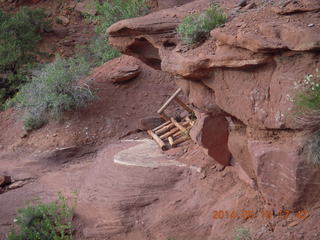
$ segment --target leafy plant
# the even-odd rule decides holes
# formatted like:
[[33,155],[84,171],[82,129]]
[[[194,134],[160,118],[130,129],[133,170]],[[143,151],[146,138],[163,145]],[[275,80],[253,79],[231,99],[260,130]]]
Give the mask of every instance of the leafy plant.
[[28,207],[18,210],[18,215],[16,218],[16,223],[19,228],[18,233],[15,230],[9,233],[8,240],[42,240],[46,239],[57,240],[72,240],[72,229],[73,207],[69,207],[67,204],[66,198],[60,193],[57,201],[52,203],[41,204],[28,206]]
[[107,41],[107,35],[106,30],[113,24],[118,21],[125,19],[137,17],[144,14],[147,10],[147,6],[144,0],[114,0],[110,1],[105,1],[96,5],[98,16],[87,16],[88,19],[97,23],[96,31],[97,37],[93,39],[90,43],[88,48],[89,54],[89,60],[93,62],[94,66],[100,65],[116,57],[120,56],[120,53],[110,45]]
[[89,48],[89,60],[92,62],[93,66],[98,66],[112,59],[120,56],[120,54],[116,49],[109,45],[109,44],[106,39],[101,35],[99,35],[91,41],[88,48]]
[[319,110],[320,108],[320,76],[319,69],[316,69],[316,73],[314,75],[310,74],[307,74],[302,84],[297,84],[296,82],[296,88],[302,89],[302,91],[298,93],[298,94],[295,99],[295,103],[296,105],[301,107],[303,111],[304,110],[309,110],[307,109],[314,110]]
[[98,16],[94,18],[98,23],[96,30],[99,33],[105,34],[105,31],[113,24],[121,20],[131,18],[137,17],[142,15],[147,11],[147,6],[144,0],[114,0],[110,1],[105,1],[101,4],[97,4],[97,10]]
[[26,130],[31,130],[42,126],[47,115],[53,116],[54,118],[59,119],[63,112],[85,105],[88,102],[93,99],[93,95],[88,85],[84,84],[78,86],[77,81],[86,75],[89,71],[89,65],[82,59],[64,59],[59,56],[57,56],[54,62],[46,65],[33,76],[28,83],[24,85],[16,96],[11,102],[21,109],[25,110],[24,122]]
[[294,110],[296,123],[303,129],[307,131],[307,137],[304,146],[303,152],[307,161],[308,162],[315,165],[320,165],[320,73],[318,69],[316,69],[315,74],[307,74],[303,80],[299,82],[295,82],[295,88],[298,91],[294,97],[288,99],[293,102],[295,106]]
[[187,16],[183,19],[181,24],[179,24],[177,28],[177,32],[184,43],[189,44],[195,43],[200,41],[208,37],[209,32],[213,29],[220,26],[225,23],[227,19],[222,10],[218,5],[212,5],[201,14],[195,14]]
[[22,7],[17,13],[5,13],[0,10],[0,73],[7,78],[2,79],[1,89],[2,87],[1,94],[0,105],[9,97],[15,94],[21,84],[23,84],[26,80],[25,76],[28,72],[30,63],[34,62],[36,57],[40,54],[37,50],[36,46],[40,39],[40,32],[49,26],[49,23],[45,19],[45,14],[41,9],[32,10],[26,7]]
[[249,229],[245,228],[237,228],[235,231],[234,235],[234,239],[237,240],[252,240]]

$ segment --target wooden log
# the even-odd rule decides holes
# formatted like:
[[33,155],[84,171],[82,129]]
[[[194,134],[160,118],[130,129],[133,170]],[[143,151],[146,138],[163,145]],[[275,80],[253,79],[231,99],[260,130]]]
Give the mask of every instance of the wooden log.
[[179,123],[173,118],[170,118],[171,122],[178,128],[181,130],[179,131],[186,132],[187,132],[187,129]]
[[168,137],[168,140],[171,147],[175,146],[174,145],[174,141],[172,137],[170,137],[172,136]]
[[[180,131],[178,132],[177,132],[171,136],[174,138],[175,138],[182,135],[187,135],[185,134]],[[188,132],[191,128],[191,126],[190,126],[186,128]]]
[[159,114],[161,114],[168,106],[174,99],[182,90],[180,87],[169,99],[165,102],[157,112]]
[[174,141],[174,145],[172,146],[177,146],[177,145],[182,143],[190,139],[191,138],[187,135],[183,135],[185,136],[182,136]]
[[166,122],[160,125],[153,129],[151,130],[154,132],[160,129],[161,128],[162,128],[167,125],[171,123],[171,121],[166,121]]
[[162,150],[166,150],[166,146],[164,142],[151,130],[146,131],[148,132],[148,133],[155,141],[159,146],[161,149]]
[[182,107],[187,111],[190,113],[193,113],[193,110],[186,105],[177,95],[174,100]]
[[[174,128],[173,128],[169,131],[160,136],[160,139],[164,139],[169,137],[170,136],[174,135],[175,133],[179,132],[179,134],[182,134],[181,130],[174,125]],[[183,125],[187,126],[189,124],[187,123],[183,123]]]
[[164,134],[160,136],[160,139],[164,139],[167,138],[175,133],[180,131],[178,128],[174,127],[174,128]]
[[162,128],[155,131],[154,131],[156,135],[159,135],[164,133],[175,127],[175,126],[171,121],[170,124],[167,125],[163,127]]

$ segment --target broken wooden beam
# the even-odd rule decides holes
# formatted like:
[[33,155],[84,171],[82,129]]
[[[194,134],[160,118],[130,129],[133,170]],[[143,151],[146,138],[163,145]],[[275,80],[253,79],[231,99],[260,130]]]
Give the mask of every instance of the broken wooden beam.
[[149,130],[147,131],[150,136],[154,139],[161,149],[161,150],[165,150],[166,149],[166,145],[165,144],[159,137],[160,136],[158,136],[151,130]]
[[174,141],[173,147],[186,141],[190,139],[189,135],[185,135],[183,136],[182,136]]
[[179,123],[173,118],[170,118],[171,122],[178,128],[180,129],[180,131],[187,133],[187,129]]
[[179,129],[175,127],[176,128],[174,128],[160,136],[160,139],[164,139],[167,138],[175,133],[179,132],[180,130]]
[[163,112],[174,99],[182,90],[180,87],[171,97],[167,100],[157,112],[159,114],[163,113]]
[[188,125],[188,122],[184,122],[186,123],[183,123],[183,126],[179,125],[185,129],[185,132],[182,132],[181,129],[180,129],[174,125],[174,128],[173,128],[169,131],[160,136],[160,139],[164,139],[169,137],[170,136],[174,135],[175,133],[179,132],[179,134],[187,133],[189,131],[185,128],[183,127]]
[[153,132],[157,135],[159,135],[164,133],[175,127],[174,122],[173,124],[170,120],[170,124],[167,125]]
[[193,113],[193,110],[186,105],[177,95],[174,99],[180,106],[184,108],[187,112],[192,113]]
[[151,130],[154,132],[160,129],[161,128],[162,128],[167,125],[171,123],[171,121],[166,121],[166,122],[160,125],[153,129]]

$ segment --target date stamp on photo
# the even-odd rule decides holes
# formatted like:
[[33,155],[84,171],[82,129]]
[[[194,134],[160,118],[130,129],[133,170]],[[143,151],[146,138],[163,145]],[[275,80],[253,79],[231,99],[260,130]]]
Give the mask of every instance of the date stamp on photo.
[[271,220],[273,218],[281,218],[285,219],[292,215],[298,219],[302,220],[309,216],[309,214],[307,210],[303,210],[292,212],[294,211],[286,210],[275,211],[269,210],[237,210],[233,209],[231,210],[213,210],[212,213],[212,218],[215,219],[251,219],[261,217],[265,219]]

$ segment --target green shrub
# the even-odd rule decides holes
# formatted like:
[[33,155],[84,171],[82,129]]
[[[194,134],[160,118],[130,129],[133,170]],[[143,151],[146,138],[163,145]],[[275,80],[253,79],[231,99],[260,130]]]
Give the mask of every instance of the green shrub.
[[100,65],[116,57],[120,56],[120,53],[107,43],[107,35],[106,31],[110,26],[118,21],[125,19],[137,17],[146,13],[147,9],[147,5],[145,4],[145,0],[113,0],[111,1],[106,1],[97,4],[97,16],[88,16],[89,20],[97,22],[96,32],[98,36],[92,40],[88,48],[89,56],[90,56],[89,61],[93,62],[94,66]]
[[31,206],[18,210],[18,215],[16,218],[16,223],[19,228],[18,232],[14,231],[9,233],[8,240],[72,240],[72,228],[73,208],[69,207],[66,202],[66,200],[60,193],[59,198],[56,202],[45,204],[40,204]]
[[183,42],[187,44],[191,44],[202,40],[208,37],[209,32],[213,29],[220,26],[225,23],[227,19],[222,10],[218,5],[212,5],[201,14],[195,14],[185,17],[182,22],[177,28],[177,32]]
[[320,129],[320,74],[317,68],[314,75],[308,73],[302,83],[295,83],[295,87],[298,91],[292,100],[295,106],[294,110],[297,124],[299,124],[301,128],[314,132]]
[[295,119],[298,126],[307,131],[306,138],[304,145],[303,151],[306,161],[314,165],[320,165],[320,73],[318,69],[316,69],[315,74],[307,74],[302,82],[295,82],[295,89],[297,89],[297,93],[291,100],[295,104],[294,113]]
[[29,82],[24,85],[16,96],[11,102],[19,108],[25,110],[24,124],[27,130],[40,127],[45,121],[45,117],[48,115],[52,116],[58,120],[63,112],[85,105],[88,102],[93,99],[93,95],[88,85],[82,84],[81,86],[77,85],[77,81],[89,73],[89,65],[82,59],[64,59],[59,56],[57,56],[54,62],[46,65],[31,78]]
[[108,61],[115,58],[120,56],[120,53],[116,49],[109,45],[109,44],[106,39],[103,35],[99,35],[99,36],[93,39],[90,43],[88,49],[89,47],[89,61],[92,62],[93,66],[99,66]]
[[113,24],[121,20],[140,16],[146,13],[147,7],[145,0],[114,0],[110,1],[105,1],[101,4],[97,4],[97,10],[98,16],[94,18],[98,23],[96,31],[99,33],[105,34],[106,30]]
[[234,235],[234,239],[237,240],[250,240],[252,239],[250,233],[249,229],[243,228],[237,228],[235,231]]
[[299,92],[296,97],[295,100],[296,105],[302,107],[303,109],[318,110],[320,109],[320,74],[318,69],[316,69],[316,73],[314,75],[310,74],[307,74],[302,84],[298,85],[296,83],[296,88],[302,88],[303,91]]
[[2,89],[1,94],[0,105],[9,97],[13,96],[17,91],[19,86],[26,81],[25,75],[27,74],[28,66],[35,61],[36,56],[40,54],[37,50],[36,46],[40,39],[40,32],[49,26],[48,22],[45,19],[45,13],[40,9],[32,10],[23,6],[17,13],[5,13],[0,10],[0,73],[4,73],[8,77],[5,82],[3,82],[1,87]]

